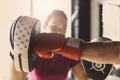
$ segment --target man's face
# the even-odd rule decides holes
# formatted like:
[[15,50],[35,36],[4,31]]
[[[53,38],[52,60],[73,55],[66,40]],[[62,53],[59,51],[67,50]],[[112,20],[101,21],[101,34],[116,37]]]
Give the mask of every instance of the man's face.
[[66,32],[67,24],[67,20],[62,16],[58,16],[60,15],[56,16],[55,16],[51,18],[45,27],[46,32],[50,33],[54,33],[65,34]]

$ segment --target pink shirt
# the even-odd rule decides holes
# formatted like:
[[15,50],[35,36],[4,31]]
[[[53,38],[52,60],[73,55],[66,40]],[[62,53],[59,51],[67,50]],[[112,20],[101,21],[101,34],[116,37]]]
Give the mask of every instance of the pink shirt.
[[50,59],[45,60],[47,59],[42,59],[38,57],[36,63],[36,65],[32,72],[30,72],[30,80],[66,80],[67,78],[68,72],[70,69],[71,68],[77,64],[79,63],[79,61],[75,61],[61,56],[62,55],[55,55],[54,58]]

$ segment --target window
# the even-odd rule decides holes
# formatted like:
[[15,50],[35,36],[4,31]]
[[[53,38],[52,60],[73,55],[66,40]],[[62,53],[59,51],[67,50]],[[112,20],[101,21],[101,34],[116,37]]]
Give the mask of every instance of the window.
[[120,21],[119,23],[120,19],[120,1],[118,0],[106,0],[108,1],[104,1],[103,6],[103,15],[102,13],[103,17],[103,36],[109,37],[110,38],[114,40],[120,40]]

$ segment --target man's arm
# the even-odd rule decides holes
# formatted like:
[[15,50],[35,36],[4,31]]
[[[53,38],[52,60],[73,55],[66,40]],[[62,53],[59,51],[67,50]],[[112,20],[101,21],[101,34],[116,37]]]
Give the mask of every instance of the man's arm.
[[41,55],[46,53],[53,52],[57,54],[59,54],[67,58],[75,60],[80,60],[81,58],[89,61],[98,63],[107,64],[120,64],[120,41],[116,41],[102,42],[89,42],[87,43],[80,39],[69,38],[65,38],[64,35],[52,33],[42,33],[35,35],[31,43],[31,48],[35,53],[36,54],[41,57]]
[[101,42],[89,42],[87,43],[80,39],[69,38],[65,38],[63,35],[51,33],[45,33],[43,34],[41,33],[36,36],[35,35],[34,42],[35,42],[34,46],[34,50],[37,55],[41,55],[47,52],[51,52],[51,51],[64,56],[65,57],[75,60],[81,59],[81,58],[86,60],[99,63],[103,63],[108,64],[106,63],[113,64],[120,64],[120,42],[118,41]]
[[17,71],[15,68],[14,62],[12,60],[10,70],[10,80],[25,80],[25,79],[27,75],[27,73],[25,72]]
[[109,42],[94,42],[90,43],[92,42],[86,43],[84,43],[84,46],[82,55],[81,59],[82,58],[86,60],[98,63],[102,63],[103,65],[103,63],[108,64],[106,63],[111,64],[120,64],[120,42],[116,41],[111,42],[113,41]]

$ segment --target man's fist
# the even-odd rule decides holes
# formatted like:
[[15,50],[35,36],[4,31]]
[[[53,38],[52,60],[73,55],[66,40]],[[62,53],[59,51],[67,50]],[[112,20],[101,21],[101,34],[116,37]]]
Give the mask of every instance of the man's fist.
[[64,35],[53,33],[41,33],[35,36],[34,37],[33,48],[36,54],[40,56],[41,58],[41,55],[48,53],[53,52],[57,54],[59,54],[70,59],[77,60],[79,60],[82,55],[81,56],[83,45],[83,40],[79,39],[69,38],[65,38]]

